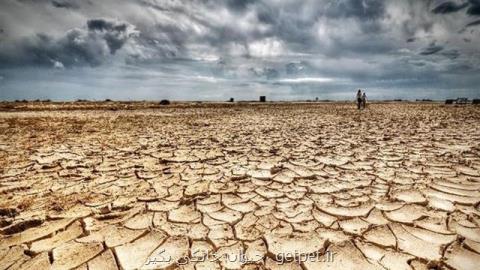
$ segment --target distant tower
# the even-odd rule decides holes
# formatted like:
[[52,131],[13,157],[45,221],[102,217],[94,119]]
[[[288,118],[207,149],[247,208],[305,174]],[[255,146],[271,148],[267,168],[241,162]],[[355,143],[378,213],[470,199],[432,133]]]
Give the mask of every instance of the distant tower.
[[262,102],[266,102],[266,96],[260,96],[260,97],[259,101]]

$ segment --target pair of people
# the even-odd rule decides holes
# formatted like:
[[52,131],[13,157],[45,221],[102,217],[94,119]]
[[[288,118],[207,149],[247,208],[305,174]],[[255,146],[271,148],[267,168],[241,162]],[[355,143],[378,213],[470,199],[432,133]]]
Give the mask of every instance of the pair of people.
[[362,91],[359,89],[356,96],[357,98],[357,106],[359,110],[363,108],[364,110],[366,107],[366,98],[367,100],[366,94],[364,91],[362,95]]

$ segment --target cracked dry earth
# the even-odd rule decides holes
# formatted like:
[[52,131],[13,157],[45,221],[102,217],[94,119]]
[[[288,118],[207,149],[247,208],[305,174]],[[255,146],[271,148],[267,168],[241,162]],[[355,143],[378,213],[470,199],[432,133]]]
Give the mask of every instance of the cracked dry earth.
[[[352,269],[480,269],[480,107],[447,107],[437,104],[371,104],[367,111],[357,112],[351,104],[212,105],[173,106],[155,110],[2,112],[0,118],[0,269]],[[333,253],[333,260],[301,260],[303,255],[320,256],[328,252]],[[199,254],[206,255],[207,259],[195,261]],[[235,259],[240,252],[244,254],[243,260]],[[154,261],[159,256],[171,259]]]

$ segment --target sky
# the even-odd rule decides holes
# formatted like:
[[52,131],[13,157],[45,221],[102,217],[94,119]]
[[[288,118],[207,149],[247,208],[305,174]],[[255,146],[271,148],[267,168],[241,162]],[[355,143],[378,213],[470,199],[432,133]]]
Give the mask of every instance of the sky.
[[268,100],[297,100],[314,99],[353,100],[358,88],[364,89],[369,99],[440,99],[461,97],[480,98],[480,0],[436,1],[432,0],[177,0],[0,0],[0,100],[33,99],[72,100],[80,99],[101,100],[105,99],[122,100],[203,100],[220,101],[232,98],[239,100],[256,100],[261,95],[266,95]]

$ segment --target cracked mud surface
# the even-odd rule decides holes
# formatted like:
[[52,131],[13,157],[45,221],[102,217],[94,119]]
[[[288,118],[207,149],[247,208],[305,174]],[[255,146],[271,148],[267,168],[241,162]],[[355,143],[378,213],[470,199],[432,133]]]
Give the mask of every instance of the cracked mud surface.
[[[0,269],[179,269],[477,269],[480,264],[480,107],[445,107],[438,104],[371,104],[367,111],[357,112],[351,104],[277,104],[273,105],[235,105],[173,106],[156,110],[144,109],[129,111],[48,111],[0,113]],[[295,260],[303,255],[322,255],[328,251],[334,254],[333,261]],[[215,260],[187,261],[195,255],[219,256]],[[228,255],[245,254],[247,260],[229,260]],[[149,264],[158,254],[171,259]],[[278,259],[296,257],[283,264],[277,264]]]

